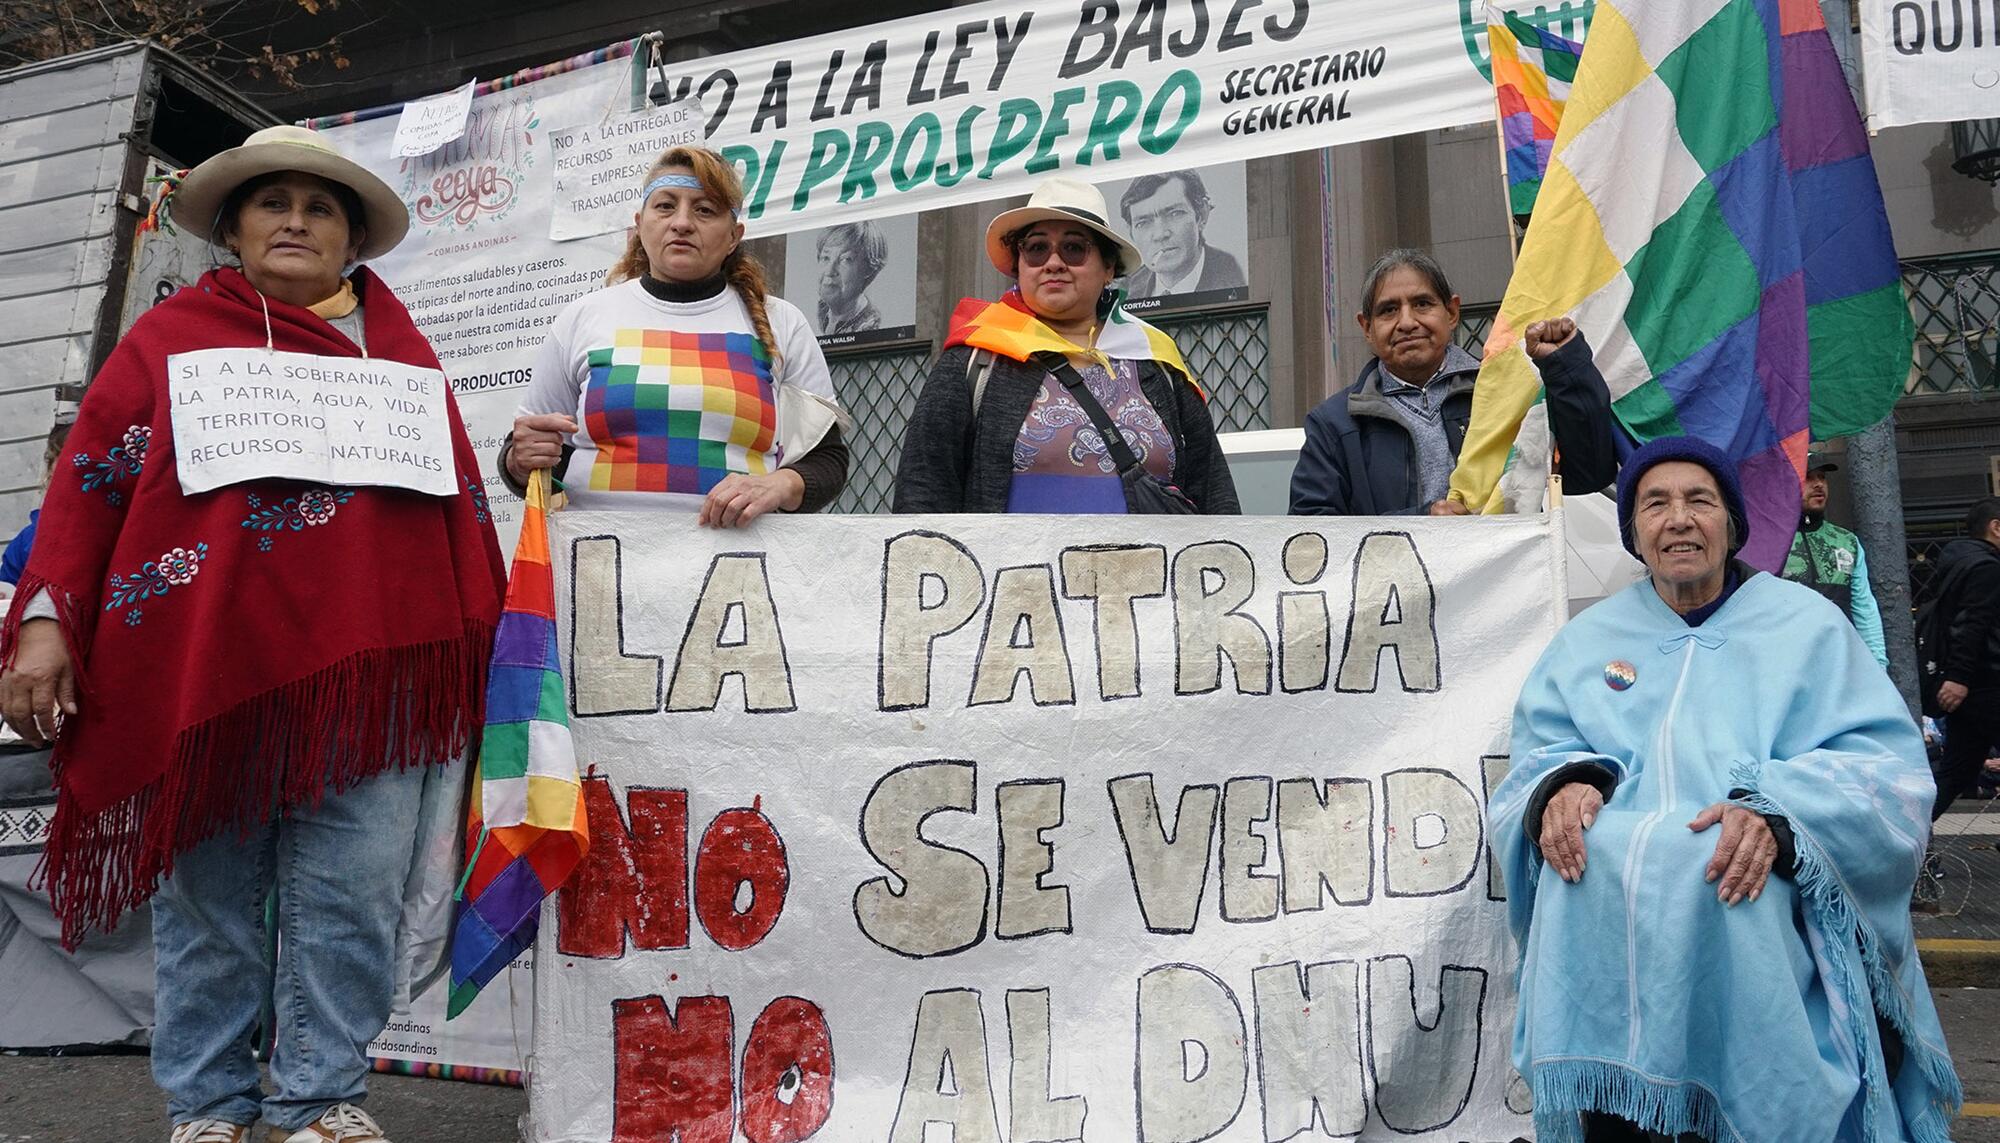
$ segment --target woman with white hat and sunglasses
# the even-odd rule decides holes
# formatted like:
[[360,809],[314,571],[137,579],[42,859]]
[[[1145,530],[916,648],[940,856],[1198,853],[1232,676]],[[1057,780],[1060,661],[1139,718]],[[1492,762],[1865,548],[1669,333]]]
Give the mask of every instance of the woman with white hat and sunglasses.
[[[151,898],[158,974],[152,1072],[169,1099],[172,1143],[245,1143],[260,1116],[274,1141],[373,1143],[383,1132],[362,1109],[369,1044],[390,1015],[396,936],[426,767],[459,755],[481,720],[483,677],[506,580],[472,451],[447,385],[438,384],[449,432],[423,454],[448,473],[452,494],[299,481],[263,465],[222,486],[185,494],[175,424],[191,430],[190,391],[169,383],[170,357],[220,347],[272,351],[267,368],[316,359],[363,358],[436,371],[437,357],[385,283],[355,262],[391,250],[408,229],[407,211],[391,189],[305,129],[274,126],[195,167],[170,197],[171,218],[230,252],[234,260],[152,308],[119,343],[89,388],[43,513],[38,541],[0,635],[0,712],[30,743],[53,739],[59,803],[46,850],[50,891],[70,944]],[[250,1043],[263,1001],[276,998],[271,1094],[263,1092]],[[265,903],[275,890],[280,955],[266,964]],[[326,391],[294,372],[309,419]],[[200,410],[214,426],[244,412],[223,392],[223,406]]]
[[[1016,282],[997,303],[967,298],[956,308],[946,344],[911,412],[899,466],[894,508],[898,512],[1122,513],[1132,511],[1235,514],[1239,502],[1201,389],[1168,335],[1122,312],[1113,280],[1139,269],[1144,260],[1133,243],[1110,226],[1102,194],[1090,184],[1056,176],[1041,183],[1026,206],[1001,213],[989,226],[985,242],[991,263]],[[1115,429],[1114,441],[1099,426]]]

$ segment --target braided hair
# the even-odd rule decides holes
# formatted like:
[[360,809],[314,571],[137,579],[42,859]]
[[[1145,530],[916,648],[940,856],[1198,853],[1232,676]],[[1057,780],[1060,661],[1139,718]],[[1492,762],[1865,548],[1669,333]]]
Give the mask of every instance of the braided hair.
[[[715,152],[704,147],[678,146],[665,151],[644,176],[646,182],[676,167],[688,171],[699,181],[708,197],[739,216],[746,196],[734,165]],[[756,337],[763,343],[774,367],[779,363],[779,353],[766,308],[767,284],[763,266],[739,244],[722,262],[722,272],[728,285],[737,292],[749,314]],[[626,250],[607,275],[607,286],[651,274],[651,261],[634,226]]]

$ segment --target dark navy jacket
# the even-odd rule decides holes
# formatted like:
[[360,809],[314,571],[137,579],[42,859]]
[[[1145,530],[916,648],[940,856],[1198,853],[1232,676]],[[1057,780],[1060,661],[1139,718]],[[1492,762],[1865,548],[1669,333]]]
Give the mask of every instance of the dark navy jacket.
[[[1410,434],[1388,409],[1392,399],[1381,392],[1381,362],[1371,358],[1354,385],[1322,402],[1305,420],[1305,440],[1291,482],[1291,513],[1302,515],[1365,515],[1421,513],[1415,452]],[[1548,358],[1536,363],[1541,374],[1552,430],[1559,452],[1565,494],[1595,493],[1615,480],[1617,468],[1616,436],[1608,389],[1581,334]],[[1441,409],[1446,436],[1454,458],[1461,448],[1471,415],[1473,388],[1480,362],[1455,345],[1448,349],[1442,377],[1435,383],[1446,387]]]

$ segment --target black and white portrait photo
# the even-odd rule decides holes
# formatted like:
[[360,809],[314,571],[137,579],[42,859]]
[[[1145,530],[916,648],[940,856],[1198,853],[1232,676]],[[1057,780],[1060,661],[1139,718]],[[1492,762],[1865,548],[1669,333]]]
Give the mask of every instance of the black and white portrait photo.
[[1239,300],[1248,293],[1243,260],[1247,239],[1243,165],[1228,165],[1159,173],[1103,184],[1103,191],[1119,216],[1117,220],[1141,252],[1146,264],[1127,278],[1127,296],[1133,300],[1173,298],[1173,306]]
[[917,219],[914,215],[863,221],[792,234],[787,238],[785,296],[807,314],[822,344],[829,347],[907,338],[914,334]]

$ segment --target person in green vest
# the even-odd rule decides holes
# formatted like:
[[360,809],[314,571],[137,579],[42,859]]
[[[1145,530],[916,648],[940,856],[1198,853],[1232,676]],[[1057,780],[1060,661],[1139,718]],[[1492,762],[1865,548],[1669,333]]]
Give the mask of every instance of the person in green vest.
[[1828,495],[1827,473],[1839,470],[1824,453],[1809,453],[1802,497],[1802,519],[1783,569],[1782,578],[1813,588],[1840,608],[1847,615],[1870,652],[1886,670],[1888,663],[1880,613],[1871,589],[1863,546],[1856,534],[1825,519]]

